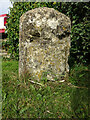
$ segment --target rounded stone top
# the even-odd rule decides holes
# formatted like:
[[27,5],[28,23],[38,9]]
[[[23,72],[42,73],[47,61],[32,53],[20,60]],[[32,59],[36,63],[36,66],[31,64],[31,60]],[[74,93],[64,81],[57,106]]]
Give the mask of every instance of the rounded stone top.
[[25,20],[24,19],[28,17],[26,16],[31,16],[39,18],[40,16],[45,17],[46,15],[46,18],[54,18],[55,16],[56,19],[60,19],[67,22],[67,23],[71,23],[70,18],[64,14],[60,12],[59,11],[54,9],[55,8],[42,7],[38,7],[40,8],[36,8],[28,11],[21,16],[20,19],[21,19]]
[[71,26],[71,22],[69,17],[68,17],[62,13],[52,8],[44,7],[41,7],[37,8],[30,10],[23,14],[20,18],[20,23],[22,27],[23,24],[23,28],[29,29],[31,25],[31,28],[35,27],[34,28],[39,30],[39,31],[45,28],[55,30],[57,32],[59,31],[57,30],[64,32],[62,31],[66,32],[65,31],[69,33],[70,33],[71,29],[70,31]]
[[[48,12],[50,12],[54,14],[55,15],[60,15],[61,14],[63,16],[67,17],[68,20],[69,18],[67,16],[57,10],[53,9],[55,8],[42,7],[38,7],[40,8],[36,8],[28,11],[21,16],[21,18],[29,14],[29,13],[33,13],[33,14],[37,13],[42,14],[42,12],[44,16],[44,14],[48,14]],[[54,17],[54,16],[53,15],[53,17]]]

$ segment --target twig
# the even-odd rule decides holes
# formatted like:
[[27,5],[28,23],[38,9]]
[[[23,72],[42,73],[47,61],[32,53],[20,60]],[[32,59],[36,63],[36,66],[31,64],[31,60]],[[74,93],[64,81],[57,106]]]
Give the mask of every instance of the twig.
[[70,83],[67,84],[71,86],[71,87],[80,88],[84,88],[89,89],[86,87],[81,87],[73,85]]
[[31,80],[29,80],[31,83],[36,84],[41,86],[45,86],[43,84],[36,82],[35,82]]
[[58,82],[65,82],[65,80],[61,80]]
[[55,82],[55,80],[49,80],[49,79],[46,81],[50,81]]
[[51,114],[54,114],[50,112],[51,111],[45,111]]

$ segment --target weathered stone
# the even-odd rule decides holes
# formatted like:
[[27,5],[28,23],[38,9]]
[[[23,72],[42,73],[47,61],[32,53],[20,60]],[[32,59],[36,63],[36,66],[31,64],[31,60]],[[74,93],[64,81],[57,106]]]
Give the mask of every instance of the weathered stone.
[[47,77],[49,79],[53,79],[57,77],[59,79],[61,75],[67,75],[65,74],[69,72],[68,60],[70,44],[70,33],[71,23],[69,18],[65,15],[57,11],[52,8],[43,7],[42,9],[41,7],[29,11],[22,15],[20,19],[20,30],[19,49],[19,75],[23,75],[24,74],[26,70],[34,77],[38,80],[40,80],[42,77],[43,72],[48,72]]

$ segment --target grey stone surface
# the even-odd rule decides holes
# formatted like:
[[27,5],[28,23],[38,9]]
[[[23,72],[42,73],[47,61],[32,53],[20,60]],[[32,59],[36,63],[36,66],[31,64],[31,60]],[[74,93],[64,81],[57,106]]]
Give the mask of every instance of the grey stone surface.
[[22,15],[20,19],[20,26],[19,37],[20,35],[19,42],[19,76],[24,75],[25,71],[29,71],[27,72],[31,74],[30,75],[34,77],[38,80],[42,79],[43,72],[48,72],[47,77],[47,78],[51,80],[56,78],[56,76],[59,80],[61,75],[66,75],[69,71],[68,59],[70,46],[70,38],[71,26],[71,22],[69,18],[65,15],[59,12],[52,8],[42,7],[44,8],[39,7],[41,8],[36,8],[29,11]]

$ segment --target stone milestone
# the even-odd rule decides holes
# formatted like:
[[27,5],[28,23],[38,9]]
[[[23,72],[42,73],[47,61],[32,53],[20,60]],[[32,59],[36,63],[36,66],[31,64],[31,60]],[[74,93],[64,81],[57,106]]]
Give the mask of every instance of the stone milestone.
[[43,7],[37,8],[30,10],[22,15],[20,19],[19,41],[19,74],[20,76],[24,74],[27,70],[29,74],[37,80],[41,80],[43,76],[43,73],[47,73],[47,76],[46,76],[48,80],[52,80],[56,78],[60,80],[60,76],[65,75],[69,72],[68,57],[69,56],[70,42],[71,23],[70,19],[67,16],[52,8]]

